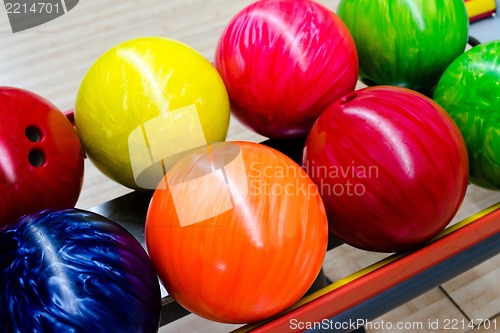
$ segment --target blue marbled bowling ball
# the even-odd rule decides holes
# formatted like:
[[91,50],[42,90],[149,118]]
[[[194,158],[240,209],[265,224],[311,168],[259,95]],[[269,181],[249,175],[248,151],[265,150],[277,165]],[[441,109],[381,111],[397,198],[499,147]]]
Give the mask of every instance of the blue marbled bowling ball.
[[161,305],[161,294],[158,279],[148,255],[138,241],[120,225],[94,213],[73,209],[61,210],[49,210],[25,216],[0,231],[0,332],[65,332],[158,332]]

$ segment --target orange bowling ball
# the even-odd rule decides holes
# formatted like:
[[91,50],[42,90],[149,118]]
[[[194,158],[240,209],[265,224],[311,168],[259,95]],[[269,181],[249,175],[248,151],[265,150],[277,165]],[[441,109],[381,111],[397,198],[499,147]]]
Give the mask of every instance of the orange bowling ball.
[[282,153],[263,145],[246,142],[224,142],[197,149],[176,163],[168,172],[153,195],[146,218],[146,246],[161,280],[170,295],[184,307],[197,315],[215,321],[229,323],[248,323],[268,318],[288,308],[303,296],[313,283],[322,266],[327,247],[328,225],[322,200],[316,187],[304,170]]

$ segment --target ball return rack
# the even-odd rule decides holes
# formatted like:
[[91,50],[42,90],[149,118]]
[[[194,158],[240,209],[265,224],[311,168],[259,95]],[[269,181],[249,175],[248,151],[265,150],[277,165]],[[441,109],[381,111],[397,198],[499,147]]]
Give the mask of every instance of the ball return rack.
[[[267,320],[242,326],[234,331],[239,333],[246,332],[290,332],[292,319],[296,322],[321,322],[325,320],[336,322],[355,322],[374,319],[436,287],[500,253],[500,192],[492,192],[491,197],[496,203],[447,228],[431,241],[411,251],[389,255],[388,257],[344,278],[332,282],[327,279],[322,270],[308,293],[292,307],[280,314]],[[127,229],[145,246],[144,226],[146,214],[152,193],[136,191],[89,209],[121,224]],[[162,299],[161,327],[190,314],[166,293]],[[300,164],[304,140],[268,140],[261,143],[279,150]],[[330,236],[328,251],[343,243]],[[333,330],[337,332],[353,331],[349,328]]]

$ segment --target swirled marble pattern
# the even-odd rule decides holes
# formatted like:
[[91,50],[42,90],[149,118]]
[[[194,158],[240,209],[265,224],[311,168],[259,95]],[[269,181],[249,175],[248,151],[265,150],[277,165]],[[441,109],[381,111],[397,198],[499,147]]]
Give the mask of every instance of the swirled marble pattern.
[[469,153],[470,171],[470,180],[478,185],[486,188],[500,190],[500,41],[493,41],[472,48],[454,61],[443,74],[438,84],[433,98],[447,110],[459,127],[466,142]]
[[93,213],[72,209],[59,211],[51,210],[25,216],[16,223],[3,229],[0,234],[0,332],[10,333],[43,332],[154,332],[158,330],[161,299],[158,279],[147,254],[138,241],[119,225]]
[[324,261],[328,238],[328,225],[322,200],[314,184],[303,169],[284,154],[263,145],[247,142],[226,142],[211,145],[194,151],[175,164],[167,173],[164,187],[160,187],[155,191],[147,213],[145,233],[148,251],[163,283],[170,295],[191,312],[211,320],[229,323],[246,323],[268,318],[286,309],[298,300],[313,283]]
[[419,0],[341,0],[338,7],[337,12],[349,29],[355,41],[359,57],[359,70],[361,79],[369,84],[405,86],[423,92],[428,92],[437,82],[448,65],[465,50],[468,38],[468,18],[463,0],[443,0],[439,1]]
[[382,252],[392,252],[406,250],[421,244],[442,231],[455,215],[464,198],[468,182],[468,164],[466,147],[459,130],[447,113],[434,101],[410,89],[390,86],[378,86],[359,90],[338,100],[319,117],[307,139],[303,164],[321,192],[329,218],[330,229],[337,237],[354,246],[367,250]]
[[[87,156],[100,171],[112,179],[129,188],[153,190],[163,176],[162,172],[152,182],[154,187],[146,186],[138,179],[139,173],[150,167],[161,169],[162,160],[169,158],[188,150],[212,142],[224,141],[228,130],[230,115],[230,107],[227,92],[221,77],[210,62],[193,48],[177,40],[159,37],[138,37],[116,44],[95,60],[84,77],[78,90],[75,106],[75,125]],[[194,114],[177,111],[189,106],[194,110]]]
[[301,137],[307,134],[315,120],[324,109],[336,99],[355,88],[358,72],[357,55],[353,39],[340,19],[329,9],[315,1],[275,0],[266,0],[255,2],[238,13],[228,25],[220,38],[216,51],[215,64],[227,87],[234,115],[245,124],[261,135],[273,138]]

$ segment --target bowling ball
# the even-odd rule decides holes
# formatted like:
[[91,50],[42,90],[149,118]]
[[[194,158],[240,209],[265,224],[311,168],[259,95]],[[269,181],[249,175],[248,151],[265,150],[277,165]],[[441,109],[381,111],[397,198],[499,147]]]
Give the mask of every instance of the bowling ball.
[[177,41],[158,37],[144,37],[129,40],[114,46],[95,61],[85,75],[78,92],[75,110],[75,124],[87,156],[104,174],[125,186],[136,189],[154,190],[162,178],[166,169],[185,151],[214,142],[224,141],[228,130],[230,113],[228,96],[223,81],[211,63],[195,50]]
[[213,144],[196,150],[179,161],[168,171],[163,183],[155,190],[147,213],[145,231],[147,248],[161,280],[169,293],[178,303],[195,314],[214,321],[229,323],[245,323],[260,320],[276,314],[295,303],[312,285],[321,268],[326,251],[328,232],[328,225],[323,204],[314,184],[303,170],[293,161],[278,151],[255,143],[237,142]]
[[500,41],[495,41],[475,46],[455,60],[446,70],[439,81],[433,97],[452,117],[460,129],[467,145],[469,156],[471,182],[489,189],[500,190],[500,91],[499,87],[500,77]]
[[463,0],[444,0],[440,1],[412,0],[341,0],[337,9],[337,13],[349,29],[355,41],[359,57],[359,72],[361,80],[368,85],[393,85],[406,87],[429,94],[448,65],[465,50],[468,38],[468,17]]
[[83,179],[84,165],[84,157],[79,139],[72,125],[64,115],[50,102],[38,95],[22,89],[11,87],[0,87],[0,228],[25,214],[34,212],[48,208],[69,208],[75,205],[80,194]]
[[314,1],[276,0],[262,0],[251,4],[236,15],[227,26],[220,38],[216,49],[215,64],[227,87],[234,115],[244,124],[263,136],[277,138],[305,137],[319,114],[333,101],[355,88],[358,72],[357,55],[354,42],[346,27],[338,17],[328,9]]
[[365,250],[383,252],[394,252],[406,250],[426,242],[444,229],[454,216],[463,200],[468,182],[468,160],[466,147],[459,130],[445,110],[429,98],[410,89],[391,86],[379,86],[363,89],[347,95],[331,105],[317,120],[306,141],[304,153],[303,166],[317,185],[324,201],[329,220],[331,232],[346,243]]
[[0,235],[0,332],[158,332],[161,301],[159,282],[148,256],[138,241],[121,226],[94,213],[72,209],[62,210],[48,210],[24,216],[16,223],[3,228]]

